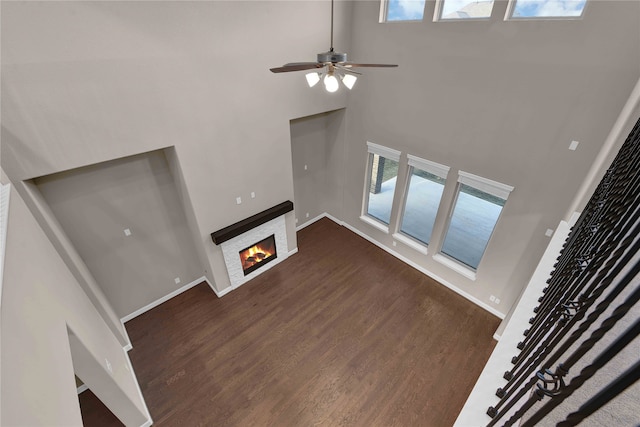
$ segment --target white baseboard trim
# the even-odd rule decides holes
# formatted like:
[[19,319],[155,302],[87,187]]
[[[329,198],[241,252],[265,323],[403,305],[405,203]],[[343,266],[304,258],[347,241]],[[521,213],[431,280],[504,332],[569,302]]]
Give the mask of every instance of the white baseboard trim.
[[326,217],[327,213],[323,213],[309,220],[308,220],[300,225],[296,226],[296,232],[312,224],[325,217]]
[[78,395],[89,389],[87,385],[85,384],[80,385],[82,386],[77,387],[77,393]]
[[3,272],[6,246],[6,242],[8,227],[9,204],[11,189],[10,184],[0,184],[0,302],[1,300],[2,294]]
[[124,323],[150,310],[176,296],[185,291],[190,289],[200,283],[206,280],[206,276],[203,276],[164,296],[139,309],[128,315],[127,315],[120,319]]
[[[231,286],[229,286],[221,291],[217,291],[214,286],[210,283],[206,277],[202,277],[204,278],[202,280],[206,282],[211,288],[214,292],[218,298],[220,298],[232,291],[235,289]],[[298,252],[298,248],[297,247],[287,252],[287,257],[282,260],[283,261],[287,259],[290,256],[297,253]],[[274,266],[276,265],[275,263]]]
[[[428,276],[487,311],[501,319],[505,319],[505,315],[492,307],[473,296],[455,286],[444,279],[389,248],[344,221],[335,221],[339,224],[347,228],[385,251],[395,257]],[[327,215],[328,218],[333,219],[333,218]]]
[[126,337],[127,344],[123,346],[123,350],[126,352],[130,351],[133,347],[125,325],[125,323],[121,317],[120,322],[124,331],[125,339]]
[[121,324],[124,331],[125,337],[127,341],[127,343],[123,348],[125,351],[126,352],[130,351],[133,347],[129,336],[128,337],[128,332],[126,328],[125,323],[123,320],[124,319],[120,319]]
[[127,364],[126,368],[130,371],[133,378],[138,396],[143,405],[144,412],[146,416],[147,420],[142,426],[151,426],[153,423],[152,418],[149,411],[145,400],[140,388],[137,377],[134,370],[127,352],[124,350],[124,356]]
[[339,220],[331,215],[325,212],[310,220],[309,220],[302,224],[296,227],[296,232],[301,230],[314,223],[324,218],[327,218],[340,225],[343,225],[343,222]]
[[327,213],[324,213],[323,216],[331,220],[339,225],[344,226],[344,221],[342,221],[331,215]]
[[501,337],[501,335],[496,333],[494,333],[493,338],[494,340],[499,341],[500,341]]
[[221,291],[217,291],[210,281],[205,277],[203,279],[209,286],[211,288],[218,298],[220,298],[233,290],[234,289],[230,286],[226,288]]
[[145,423],[140,426],[142,427],[149,427],[154,424],[153,423],[152,419],[148,419]]

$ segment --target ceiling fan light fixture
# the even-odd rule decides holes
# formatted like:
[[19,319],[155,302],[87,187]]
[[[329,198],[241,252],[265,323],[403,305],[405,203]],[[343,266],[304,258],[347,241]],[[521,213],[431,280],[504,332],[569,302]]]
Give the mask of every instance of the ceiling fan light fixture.
[[354,87],[357,78],[354,73],[359,75],[360,73],[352,70],[353,68],[366,67],[397,67],[397,64],[360,63],[348,62],[347,58],[347,54],[335,51],[333,46],[334,12],[334,0],[331,1],[330,49],[326,52],[318,53],[316,62],[298,62],[288,63],[280,67],[270,68],[270,71],[274,73],[281,73],[299,71],[315,70],[306,74],[306,79],[309,87],[314,87],[322,79],[326,90],[331,93],[338,91],[340,84],[340,80],[350,90]]
[[356,82],[357,78],[355,75],[350,74],[346,74],[342,77],[342,81],[345,86],[350,90],[351,90]]
[[333,73],[330,73],[325,76],[323,81],[327,92],[333,93],[337,91],[339,87],[339,83],[338,80]]
[[320,74],[315,72],[311,72],[313,73],[307,73],[305,76],[309,87],[314,87],[320,80]]

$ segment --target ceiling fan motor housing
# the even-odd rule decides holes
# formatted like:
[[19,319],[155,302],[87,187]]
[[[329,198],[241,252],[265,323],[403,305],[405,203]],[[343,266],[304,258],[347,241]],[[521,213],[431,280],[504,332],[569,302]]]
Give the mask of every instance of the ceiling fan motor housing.
[[338,63],[347,61],[347,54],[337,52],[330,51],[326,52],[317,54],[317,61],[320,63]]

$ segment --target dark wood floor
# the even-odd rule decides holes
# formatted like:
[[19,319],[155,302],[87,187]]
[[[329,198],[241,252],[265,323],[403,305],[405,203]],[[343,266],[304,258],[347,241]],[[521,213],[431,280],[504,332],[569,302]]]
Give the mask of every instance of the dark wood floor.
[[83,423],[84,426],[89,427],[112,427],[125,426],[99,399],[91,390],[86,390],[78,395]]
[[162,426],[234,426],[451,426],[494,347],[493,334],[500,320],[332,221],[323,219],[298,233],[299,253],[220,299],[203,283],[125,324],[134,347],[129,354],[155,425]]

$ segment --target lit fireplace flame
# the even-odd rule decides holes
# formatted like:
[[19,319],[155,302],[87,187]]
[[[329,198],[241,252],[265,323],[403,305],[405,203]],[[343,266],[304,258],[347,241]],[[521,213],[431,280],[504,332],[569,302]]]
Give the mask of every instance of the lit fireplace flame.
[[273,255],[270,251],[260,245],[256,245],[244,251],[241,254],[243,269],[249,268],[259,263]]

